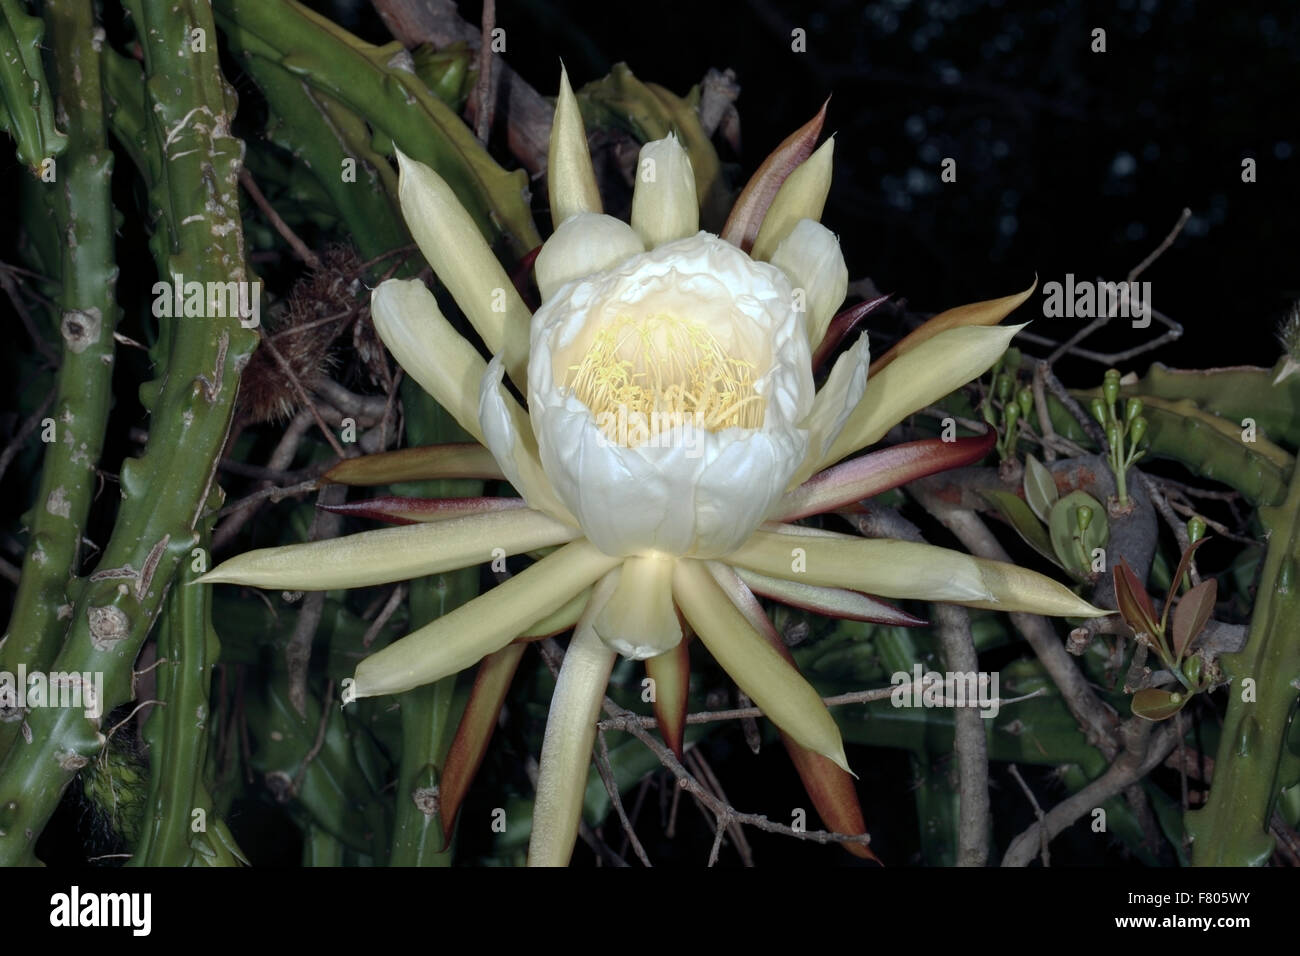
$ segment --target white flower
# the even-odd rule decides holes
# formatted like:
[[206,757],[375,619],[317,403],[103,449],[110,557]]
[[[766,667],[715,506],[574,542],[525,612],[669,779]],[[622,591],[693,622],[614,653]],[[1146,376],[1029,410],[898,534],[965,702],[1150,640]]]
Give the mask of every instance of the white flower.
[[807,453],[809,433],[801,426],[812,407],[814,390],[804,317],[793,309],[791,282],[777,267],[757,262],[718,237],[702,232],[627,258],[609,269],[565,284],[533,316],[528,383],[529,412],[544,469],[559,496],[577,518],[585,535],[602,551],[617,556],[656,553],[710,557],[723,556],[743,543],[766,517]]
[[[836,239],[819,221],[829,185],[831,145],[816,150],[775,189],[746,190],[742,236],[756,231],[752,252],[698,229],[698,202],[689,158],[673,136],[644,146],[629,226],[603,214],[576,102],[563,76],[549,155],[550,206],[558,225],[534,264],[544,304],[532,315],[450,188],[432,169],[399,154],[402,211],[422,252],[494,357],[489,363],[451,327],[423,282],[388,280],[375,289],[371,307],[376,329],[403,368],[489,452],[524,502],[484,499],[428,509],[425,523],[243,554],[210,571],[202,580],[301,590],[382,583],[560,546],[505,582],[362,661],[349,697],[400,693],[477,664],[513,673],[512,641],[576,627],[553,699],[540,765],[529,863],[564,864],[576,835],[596,718],[616,652],[645,661],[674,712],[658,711],[666,738],[680,749],[688,675],[682,619],[746,694],[778,725],[817,797],[837,790],[856,806],[839,732],[823,701],[798,672],[751,590],[791,604],[864,619],[917,622],[859,592],[1082,618],[1104,614],[1055,581],[1021,568],[919,543],[855,538],[794,525],[796,519],[841,507],[940,468],[980,459],[992,444],[976,438],[956,450],[938,442],[897,459],[888,450],[829,467],[880,439],[891,426],[983,373],[1003,353],[1016,328],[995,327],[1029,292],[943,314],[895,347],[885,368],[869,378],[866,335],[841,354],[819,392],[814,390],[811,360],[845,294],[848,276]],[[528,397],[526,411],[505,385],[506,376]],[[823,815],[840,813],[833,801],[816,803]],[[861,833],[860,814],[838,820]],[[765,213],[753,197],[773,194]]]

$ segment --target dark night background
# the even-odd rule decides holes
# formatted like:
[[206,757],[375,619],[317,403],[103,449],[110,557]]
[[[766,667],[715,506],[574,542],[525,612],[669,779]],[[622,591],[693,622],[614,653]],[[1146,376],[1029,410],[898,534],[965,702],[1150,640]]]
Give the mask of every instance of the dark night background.
[[[1280,2],[1228,3],[1188,0],[1017,2],[950,0],[803,3],[774,0],[610,4],[601,0],[500,0],[496,20],[507,32],[507,60],[545,95],[553,95],[561,56],[576,86],[605,75],[613,63],[626,60],[637,76],[684,94],[712,66],[737,71],[745,176],[831,94],[826,130],[836,134],[835,176],[824,221],[840,235],[852,280],[867,277],[926,312],[1022,289],[1032,279],[1121,278],[1159,244],[1186,206],[1193,214],[1176,245],[1147,272],[1155,308],[1185,325],[1185,340],[1158,353],[1165,363],[1189,367],[1235,364],[1273,365],[1280,353],[1272,334],[1283,312],[1300,293],[1295,218],[1299,204],[1300,5]],[[1128,349],[1151,335],[1119,324],[1092,343],[1102,351]],[[1032,331],[1063,339],[1077,329],[1076,319],[1037,321]],[[383,35],[369,4],[362,4],[354,28]],[[938,181],[943,157],[957,159],[957,183]],[[807,53],[791,52],[791,29],[807,33]],[[1256,159],[1257,182],[1242,183],[1242,159]],[[1106,53],[1091,53],[1092,30],[1106,30]],[[1098,377],[1101,369],[1064,363],[1061,371]],[[460,3],[465,18],[478,22],[480,3]]]
[[[835,177],[823,222],[839,234],[852,280],[867,278],[923,313],[1019,291],[1037,274],[1041,283],[1065,278],[1118,280],[1153,250],[1187,206],[1193,214],[1176,243],[1147,273],[1156,308],[1185,325],[1184,339],[1121,368],[1142,373],[1153,358],[1174,366],[1272,365],[1281,353],[1273,334],[1283,313],[1300,294],[1295,218],[1299,207],[1300,4],[1162,0],[1026,2],[955,0],[797,3],[779,0],[664,2],[497,0],[497,24],[507,30],[506,62],[545,95],[555,94],[561,57],[576,87],[604,76],[615,62],[626,61],[638,77],[684,94],[712,67],[736,71],[743,151],[721,156],[738,167],[737,189],[770,150],[833,95],[825,129],[836,134]],[[855,763],[863,776],[860,793],[877,852],[893,862],[906,862],[916,843],[908,755],[903,750],[875,750]],[[738,734],[720,734],[708,746],[736,806],[782,818],[805,798],[781,748],[770,745],[752,759]],[[1033,819],[1004,767],[993,766],[993,800],[1000,844]],[[370,3],[343,0],[311,4],[373,42],[389,39]],[[18,165],[5,142],[0,202],[7,213],[0,258],[16,261]],[[748,831],[761,860],[827,863],[826,850]],[[1087,344],[1100,350],[1126,349],[1158,333],[1119,322]],[[680,847],[708,847],[712,827],[682,801]],[[1102,366],[1068,359],[1057,370],[1072,387],[1099,384]],[[1063,340],[1079,327],[1079,320],[1038,318],[1031,331]],[[6,435],[24,383],[11,379],[0,392]],[[672,849],[649,824],[640,828],[652,858],[668,859]],[[940,161],[957,160],[957,182],[940,183]],[[791,52],[793,28],[806,30],[806,53]],[[1256,159],[1256,183],[1241,182],[1244,158]],[[1040,293],[1017,314],[1022,320],[1040,315]],[[1053,859],[1071,861],[1069,839],[1053,844]],[[1095,28],[1105,29],[1106,53],[1090,52]],[[460,3],[464,18],[478,22],[480,3]],[[124,282],[149,262],[123,263]],[[8,494],[9,517],[28,507]],[[4,328],[19,328],[4,303]],[[283,863],[296,860],[297,847],[286,847]],[[671,862],[700,862],[680,851]],[[878,328],[883,343],[898,330]],[[581,843],[575,861],[591,859]]]

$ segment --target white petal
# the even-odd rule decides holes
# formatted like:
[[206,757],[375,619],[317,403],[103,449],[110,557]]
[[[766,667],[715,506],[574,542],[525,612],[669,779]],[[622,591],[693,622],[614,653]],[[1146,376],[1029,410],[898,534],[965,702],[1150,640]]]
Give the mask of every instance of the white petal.
[[570,642],[553,693],[542,746],[527,863],[531,866],[567,866],[576,840],[599,713],[616,655],[598,637],[591,622],[608,592],[607,580],[602,579]]
[[381,283],[372,293],[371,312],[376,331],[402,368],[472,436],[481,442],[483,438],[478,419],[477,392],[487,366],[480,355],[447,321],[440,311],[434,296],[421,281],[389,279]]
[[671,587],[674,559],[663,555],[627,557],[617,575],[617,586],[595,621],[595,629],[606,645],[629,659],[642,660],[667,652],[679,644],[683,635],[673,601]]
[[536,278],[543,301],[550,299],[565,283],[614,267],[629,257],[644,251],[644,245],[632,227],[616,218],[598,213],[580,213],[564,221],[544,244],[535,261]]
[[577,523],[573,515],[557,497],[547,474],[543,471],[538,457],[536,441],[529,426],[527,416],[502,384],[504,368],[498,356],[488,364],[480,389],[479,417],[484,443],[492,453],[510,484],[516,488],[531,507],[570,525]]
[[785,237],[790,234],[801,219],[820,221],[831,183],[834,137],[831,137],[791,173],[782,184],[765,216],[751,251],[755,259],[767,261]]
[[[818,694],[791,663],[761,635],[734,604],[703,562],[684,560],[675,565],[673,584],[674,595],[685,617],[712,655],[737,684],[774,723],[801,745],[824,755],[847,771],[848,767],[839,730]],[[732,577],[730,569],[723,564],[718,570]]]
[[533,510],[514,510],[465,516],[438,522],[383,528],[317,541],[253,550],[228,559],[198,579],[205,583],[228,583],[286,590],[316,591],[390,583],[463,568],[490,561],[496,547],[511,555],[570,541],[576,536],[575,529]]
[[[716,557],[741,544],[784,492],[786,483],[807,450],[807,435],[799,426],[811,410],[814,396],[804,318],[790,308],[790,284],[780,269],[752,261],[728,242],[702,233],[631,258],[614,271],[569,285],[541,307],[534,319],[528,405],[542,463],[559,497],[569,507],[590,539],[608,554],[631,555],[658,552]],[[562,385],[570,354],[601,317],[641,312],[672,313],[683,310],[694,318],[711,317],[734,327],[717,330],[742,356],[746,339],[759,341],[769,367],[754,385],[766,402],[763,424],[759,429],[732,428],[710,433],[689,421],[633,448],[610,440],[589,409]]]
[[806,479],[801,474],[808,468],[823,460],[866,391],[870,361],[869,337],[864,332],[854,344],[839,357],[826,381],[816,395],[811,413],[802,424],[809,432],[809,446],[808,457],[792,485],[797,485]]
[[[760,531],[727,559],[729,563],[768,575],[823,587],[844,588],[887,597],[958,603],[974,607],[1071,617],[1094,617],[1113,613],[1092,606],[1063,585],[1039,573],[1004,562],[983,559],[928,544],[890,539],[866,539],[841,534],[810,536],[795,530],[798,526],[785,525],[778,532]],[[799,565],[792,565],[792,550],[797,548],[803,552]]]
[[789,275],[797,297],[803,289],[804,305],[808,314],[808,333],[810,348],[815,350],[821,342],[831,321],[844,300],[848,285],[848,271],[837,239],[827,228],[810,219],[802,219],[778,246],[770,261]]
[[1012,338],[1024,325],[987,327],[971,326],[946,330],[899,357],[872,376],[861,399],[828,451],[819,462],[811,461],[799,470],[798,482],[878,440],[892,427],[907,416],[947,395],[985,372],[1005,351]]
[[666,138],[646,143],[639,153],[631,214],[631,224],[643,241],[646,249],[652,249],[662,244],[694,235],[699,230],[699,209],[694,176],[688,154],[671,132]]
[[351,699],[403,692],[469,668],[486,656],[504,647],[542,617],[555,613],[571,599],[617,566],[617,560],[600,553],[586,541],[578,540],[564,546],[489,591],[456,608],[358,663],[350,695]]
[[527,331],[532,315],[499,262],[449,185],[431,168],[399,152],[399,198],[404,218],[427,261],[494,355],[502,354],[512,379],[519,384],[525,380],[527,360]]
[[550,138],[547,172],[549,199],[553,223],[559,224],[576,214],[584,212],[601,213],[602,206],[595,178],[582,117],[563,65],[560,85]]

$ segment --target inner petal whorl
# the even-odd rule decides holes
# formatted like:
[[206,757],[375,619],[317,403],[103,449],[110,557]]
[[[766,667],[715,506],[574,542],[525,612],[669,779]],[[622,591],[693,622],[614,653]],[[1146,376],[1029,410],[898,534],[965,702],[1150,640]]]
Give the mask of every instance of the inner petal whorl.
[[763,422],[766,402],[755,386],[757,367],[752,361],[729,355],[706,324],[697,321],[659,312],[641,316],[620,315],[595,333],[581,361],[567,368],[563,386],[590,409],[599,427],[611,440],[631,448],[674,428],[684,426],[716,431],[736,427],[756,430]]

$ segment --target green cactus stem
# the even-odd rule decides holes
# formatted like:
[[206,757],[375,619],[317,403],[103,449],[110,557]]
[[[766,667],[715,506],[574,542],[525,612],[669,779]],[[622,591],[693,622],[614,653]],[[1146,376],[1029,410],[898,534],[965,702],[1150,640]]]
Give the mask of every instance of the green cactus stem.
[[[125,461],[120,474],[122,501],[116,524],[94,575],[77,591],[65,644],[52,666],[59,671],[104,673],[105,711],[132,699],[132,666],[182,559],[189,560],[200,538],[195,529],[215,477],[216,464],[229,427],[240,372],[256,344],[256,335],[232,316],[163,321],[154,352],[160,378],[142,388],[142,397],[151,414],[148,443],[143,456]],[[220,73],[210,7],[199,0],[127,0],[145,52],[151,153],[166,175],[155,178],[151,199],[164,240],[155,243],[160,274],[198,281],[247,281],[239,213],[237,176],[244,147],[230,132],[233,95]],[[72,776],[104,747],[102,727],[78,709],[44,708],[28,715],[33,743],[12,748],[0,765],[0,866],[34,862],[34,845]]]
[[[68,145],[53,182],[29,183],[29,188],[40,191],[61,241],[56,323],[61,337],[61,356],[53,409],[53,442],[47,444],[36,500],[27,524],[30,536],[6,640],[0,648],[0,670],[11,671],[21,662],[31,671],[46,669],[61,647],[72,602],[67,586],[79,568],[83,538],[94,492],[109,410],[115,350],[113,334],[120,314],[114,296],[118,271],[114,256],[114,215],[111,196],[112,151],[108,148],[103,111],[97,32],[91,0],[49,0],[44,8],[55,61],[59,64],[58,95],[60,115],[65,117]],[[0,757],[15,738],[17,724],[0,724]]]
[[[18,156],[35,176],[48,175],[47,161],[62,155],[67,147],[67,137],[55,125],[50,85],[44,74],[41,58],[47,23],[27,13],[19,0],[0,0],[0,96],[4,109],[0,111],[0,128],[11,134],[16,141]],[[98,76],[88,79],[97,89]],[[96,101],[87,101],[95,110],[99,109]],[[82,5],[62,5],[66,9]],[[47,14],[47,22],[56,15]]]
[[529,212],[526,172],[506,172],[491,157],[460,118],[430,91],[415,71],[412,56],[397,42],[376,48],[293,0],[270,4],[260,0],[217,0],[213,7],[229,43],[244,62],[254,56],[272,61],[362,115],[383,135],[412,156],[430,164],[450,184],[489,240],[502,237],[515,243],[514,254],[520,257],[541,242]]
[[1187,828],[1193,839],[1193,864],[1227,866],[1264,865],[1272,853],[1275,840],[1269,833],[1271,816],[1280,788],[1279,767],[1300,689],[1300,474],[1294,473],[1284,504],[1259,509],[1259,518],[1270,534],[1246,646],[1240,653],[1219,658],[1231,680],[1228,690],[1228,704],[1209,797],[1204,808],[1189,815]]
[[[220,643],[211,621],[211,588],[187,586],[200,572],[192,561],[185,564],[169,594],[158,627],[157,653],[159,660],[156,697],[160,704],[153,709],[143,731],[149,746],[150,772],[148,801],[142,835],[129,864],[135,866],[236,865],[247,862],[215,808],[206,781],[212,672],[220,653]],[[199,548],[206,552],[210,541],[211,518],[204,520]],[[210,510],[214,515],[224,497],[215,488]]]

